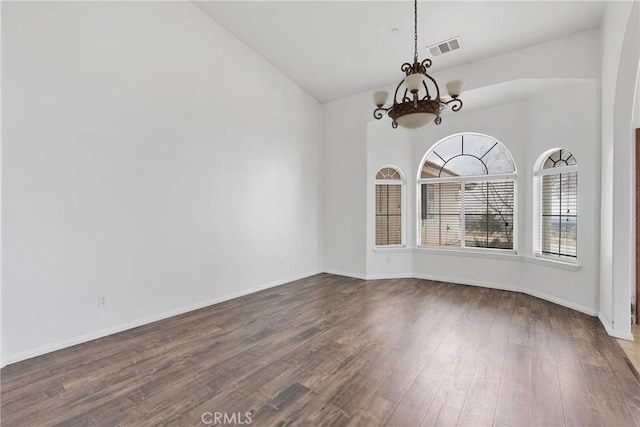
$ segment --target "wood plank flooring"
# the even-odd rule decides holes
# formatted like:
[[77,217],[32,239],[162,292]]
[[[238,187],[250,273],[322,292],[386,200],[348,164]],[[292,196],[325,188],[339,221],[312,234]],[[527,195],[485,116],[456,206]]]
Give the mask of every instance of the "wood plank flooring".
[[[597,319],[523,294],[416,279],[366,281],[325,274],[321,274],[5,367],[1,372],[1,421],[3,426],[50,425],[203,426],[202,413],[225,413],[239,422],[259,426],[424,426],[439,425],[484,426],[565,425],[640,426],[640,387],[616,341],[607,336]],[[209,426],[217,421],[205,414]]]
[[617,341],[625,353],[628,359],[628,362],[633,365],[635,371],[634,373],[637,379],[640,381],[640,325],[636,324],[631,326],[631,332],[634,338],[634,341],[630,341],[621,339],[617,339]]

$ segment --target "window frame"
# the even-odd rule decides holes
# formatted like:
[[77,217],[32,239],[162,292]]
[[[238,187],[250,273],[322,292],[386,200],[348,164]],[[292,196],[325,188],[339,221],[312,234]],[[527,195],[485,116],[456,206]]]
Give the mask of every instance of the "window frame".
[[[407,214],[406,210],[407,206],[406,199],[406,180],[403,171],[398,167],[394,165],[385,165],[376,169],[375,177],[382,170],[388,168],[394,169],[400,177],[399,179],[382,179],[374,178],[373,193],[374,208],[373,229],[373,245],[374,249],[383,249],[406,248],[406,228]],[[378,245],[376,242],[377,220],[378,215],[376,211],[377,201],[377,194],[376,189],[378,185],[396,185],[400,186],[401,193],[400,197],[401,205],[400,213],[401,235],[401,244],[394,244]]]
[[[543,209],[543,193],[542,176],[560,175],[574,173],[579,177],[578,163],[573,151],[562,148],[556,148],[548,150],[541,155],[535,165],[533,176],[533,195],[534,199],[533,208],[533,254],[537,258],[574,265],[578,265],[579,256],[578,252],[578,230],[579,206],[579,180],[576,188],[576,256],[561,254],[555,254],[545,253],[542,251],[543,229],[542,213]],[[545,162],[551,155],[560,150],[564,150],[570,153],[571,157],[575,159],[575,164],[548,168],[544,168]]]
[[[448,251],[456,251],[513,255],[518,254],[518,197],[517,174],[517,166],[509,149],[499,140],[489,135],[472,132],[461,132],[443,138],[431,146],[422,159],[418,166],[416,185],[416,248],[421,249]],[[465,195],[465,184],[470,182],[485,183],[495,181],[503,182],[507,181],[513,182],[513,218],[512,235],[513,249],[489,248],[466,246],[465,205],[464,201]],[[514,168],[513,172],[509,173],[477,175],[465,175],[454,177],[438,177],[422,178],[422,170],[430,154],[442,143],[453,138],[467,135],[472,135],[485,137],[495,141],[506,149]],[[423,245],[421,240],[422,216],[422,203],[421,199],[422,185],[429,184],[447,183],[452,182],[460,183],[460,246]]]

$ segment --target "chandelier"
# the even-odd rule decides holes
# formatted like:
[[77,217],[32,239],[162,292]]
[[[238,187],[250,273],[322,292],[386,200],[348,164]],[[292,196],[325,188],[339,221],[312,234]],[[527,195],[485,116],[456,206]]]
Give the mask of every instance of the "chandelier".
[[406,75],[396,87],[393,100],[393,104],[389,107],[384,107],[389,94],[385,91],[378,91],[374,93],[374,100],[376,108],[373,113],[374,119],[382,119],[385,111],[392,120],[392,127],[396,129],[398,125],[406,128],[413,129],[423,128],[434,122],[438,126],[442,120],[440,115],[446,106],[450,105],[452,111],[459,111],[463,105],[459,97],[464,85],[462,80],[452,81],[446,84],[447,91],[451,99],[444,102],[441,98],[440,89],[435,79],[427,73],[427,69],[432,65],[432,61],[428,58],[419,63],[417,47],[417,0],[414,0],[414,55],[413,64],[409,63],[402,64],[401,69]]

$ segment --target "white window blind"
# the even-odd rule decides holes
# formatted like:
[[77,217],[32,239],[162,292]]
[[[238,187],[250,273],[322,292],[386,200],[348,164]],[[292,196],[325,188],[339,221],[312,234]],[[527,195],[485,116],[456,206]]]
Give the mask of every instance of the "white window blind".
[[383,246],[402,245],[404,238],[403,226],[404,216],[404,181],[399,170],[394,167],[384,167],[378,171],[376,175],[375,196],[375,246]]
[[385,184],[387,185],[376,185],[376,233],[375,244],[379,246],[384,245],[402,245],[402,185]]
[[541,200],[542,204],[541,209],[542,214],[541,223],[541,252],[544,254],[571,257],[577,257],[577,185],[578,181],[577,172],[564,173],[542,176]]
[[457,182],[447,183],[421,184],[421,205],[422,209],[421,220],[421,233],[420,240],[422,245],[445,246],[460,246],[461,238],[461,184]]

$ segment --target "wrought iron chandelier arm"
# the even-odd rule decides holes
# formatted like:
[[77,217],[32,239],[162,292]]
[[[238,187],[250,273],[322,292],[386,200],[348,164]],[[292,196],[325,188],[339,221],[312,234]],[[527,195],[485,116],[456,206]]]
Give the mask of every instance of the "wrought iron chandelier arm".
[[426,69],[431,67],[432,63],[431,59],[427,58],[421,62],[421,65],[425,70],[426,73]]
[[388,112],[390,108],[378,107],[373,112],[373,117],[378,120],[383,118],[384,116],[384,112]]
[[451,104],[451,110],[455,112],[459,111],[462,108],[463,104],[462,100],[459,98],[454,98],[444,103],[447,105]]
[[[435,98],[432,99],[439,100],[440,100],[440,91],[439,86],[434,78],[430,76],[431,75],[424,73],[425,77],[429,79],[433,84],[435,87],[436,91]],[[426,89],[427,87],[426,83],[426,79],[423,83],[425,87]],[[427,88],[427,97],[428,95],[429,97],[429,92]],[[430,97],[426,99],[431,99]]]
[[428,87],[425,80],[424,82],[423,80],[422,84],[425,90],[425,96],[422,97],[422,100],[431,100],[432,98]]
[[407,97],[408,90],[406,89],[405,88],[404,93],[402,98],[402,102],[411,102],[414,100],[408,96]]
[[[404,79],[400,81],[400,82],[396,87],[395,92],[394,90],[393,103],[394,105],[398,103],[397,98],[398,100],[398,92],[404,81]],[[405,89],[404,93],[403,98],[406,98],[406,94],[407,90]],[[403,100],[402,102],[404,102]]]

